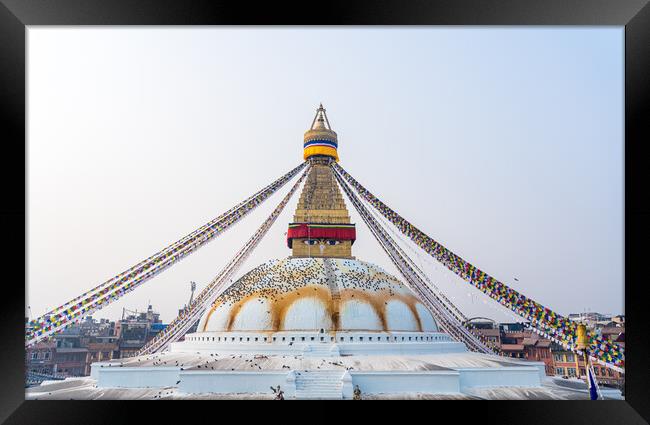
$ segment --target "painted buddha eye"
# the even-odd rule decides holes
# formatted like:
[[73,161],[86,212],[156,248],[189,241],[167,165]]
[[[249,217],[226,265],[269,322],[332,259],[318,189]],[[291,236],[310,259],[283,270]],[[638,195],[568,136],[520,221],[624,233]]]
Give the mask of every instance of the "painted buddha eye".
[[329,240],[326,242],[330,245],[335,245],[340,244],[340,241],[336,240]]

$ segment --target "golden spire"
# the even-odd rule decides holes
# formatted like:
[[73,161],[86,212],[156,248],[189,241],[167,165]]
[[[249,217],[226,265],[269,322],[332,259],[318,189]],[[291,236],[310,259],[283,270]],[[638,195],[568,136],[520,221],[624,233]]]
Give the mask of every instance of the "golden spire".
[[310,128],[305,134],[305,160],[309,159],[311,166],[294,215],[294,222],[289,224],[287,239],[288,246],[292,249],[292,257],[325,257],[352,258],[351,247],[356,237],[355,225],[350,223],[350,217],[330,164],[334,160],[338,160],[336,134],[331,128],[325,109],[321,103]]
[[[331,127],[328,120],[327,121],[326,112],[321,102],[316,114],[312,123],[311,130],[331,130]],[[325,124],[328,124],[326,129]]]
[[339,160],[337,151],[338,145],[337,134],[331,128],[325,109],[321,103],[317,110],[311,125],[310,129],[305,132],[304,139],[304,159],[306,160],[313,156],[325,156],[333,158],[337,161]]

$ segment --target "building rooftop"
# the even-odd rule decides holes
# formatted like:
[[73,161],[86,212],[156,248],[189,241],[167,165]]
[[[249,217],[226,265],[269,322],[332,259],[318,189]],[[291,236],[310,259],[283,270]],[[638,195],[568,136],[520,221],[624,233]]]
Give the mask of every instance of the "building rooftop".
[[479,331],[482,335],[487,336],[500,336],[500,330],[498,329],[479,329]]
[[524,345],[522,344],[503,344],[502,343],[501,348],[503,351],[521,351],[524,349]]

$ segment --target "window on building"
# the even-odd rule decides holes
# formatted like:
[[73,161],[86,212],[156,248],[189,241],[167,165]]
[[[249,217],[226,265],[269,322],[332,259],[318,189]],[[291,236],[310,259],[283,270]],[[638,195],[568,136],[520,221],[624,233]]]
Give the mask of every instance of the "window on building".
[[31,359],[34,360],[36,360],[38,355],[38,353],[37,352],[33,352],[31,355]]
[[569,377],[576,377],[576,369],[574,368],[567,368],[567,373]]
[[556,374],[562,376],[564,375],[564,368],[560,367],[559,367],[557,368],[556,369]]
[[567,353],[566,358],[568,362],[572,362],[575,361],[574,356],[573,354],[568,354]]

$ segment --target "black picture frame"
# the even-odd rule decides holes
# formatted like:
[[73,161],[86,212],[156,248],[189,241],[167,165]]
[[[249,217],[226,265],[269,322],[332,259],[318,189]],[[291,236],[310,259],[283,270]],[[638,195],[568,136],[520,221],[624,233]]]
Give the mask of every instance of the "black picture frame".
[[[2,342],[0,421],[8,424],[27,423],[135,423],[138,409],[152,422],[167,418],[175,411],[185,414],[185,420],[193,416],[229,421],[219,405],[178,405],[166,403],[144,408],[131,402],[24,401],[24,295],[20,282],[25,282],[25,236],[26,188],[25,173],[26,113],[25,108],[26,26],[47,25],[470,25],[598,25],[625,26],[625,228],[626,400],[600,402],[566,401],[496,402],[474,406],[444,403],[435,408],[423,404],[399,405],[372,404],[361,409],[367,414],[404,413],[410,418],[446,410],[454,414],[454,423],[473,418],[482,422],[545,424],[565,423],[642,424],[650,418],[649,370],[647,336],[644,327],[644,272],[648,263],[648,238],[650,227],[650,197],[645,185],[648,180],[648,110],[650,87],[650,7],[647,0],[513,0],[345,1],[317,2],[313,4],[268,2],[263,3],[185,0],[0,0],[0,95],[3,163],[1,169],[4,195],[0,214],[6,250],[3,256],[5,273]],[[257,415],[268,420],[268,404],[264,410],[237,407],[247,421]],[[295,412],[295,407],[284,404],[285,409]]]

